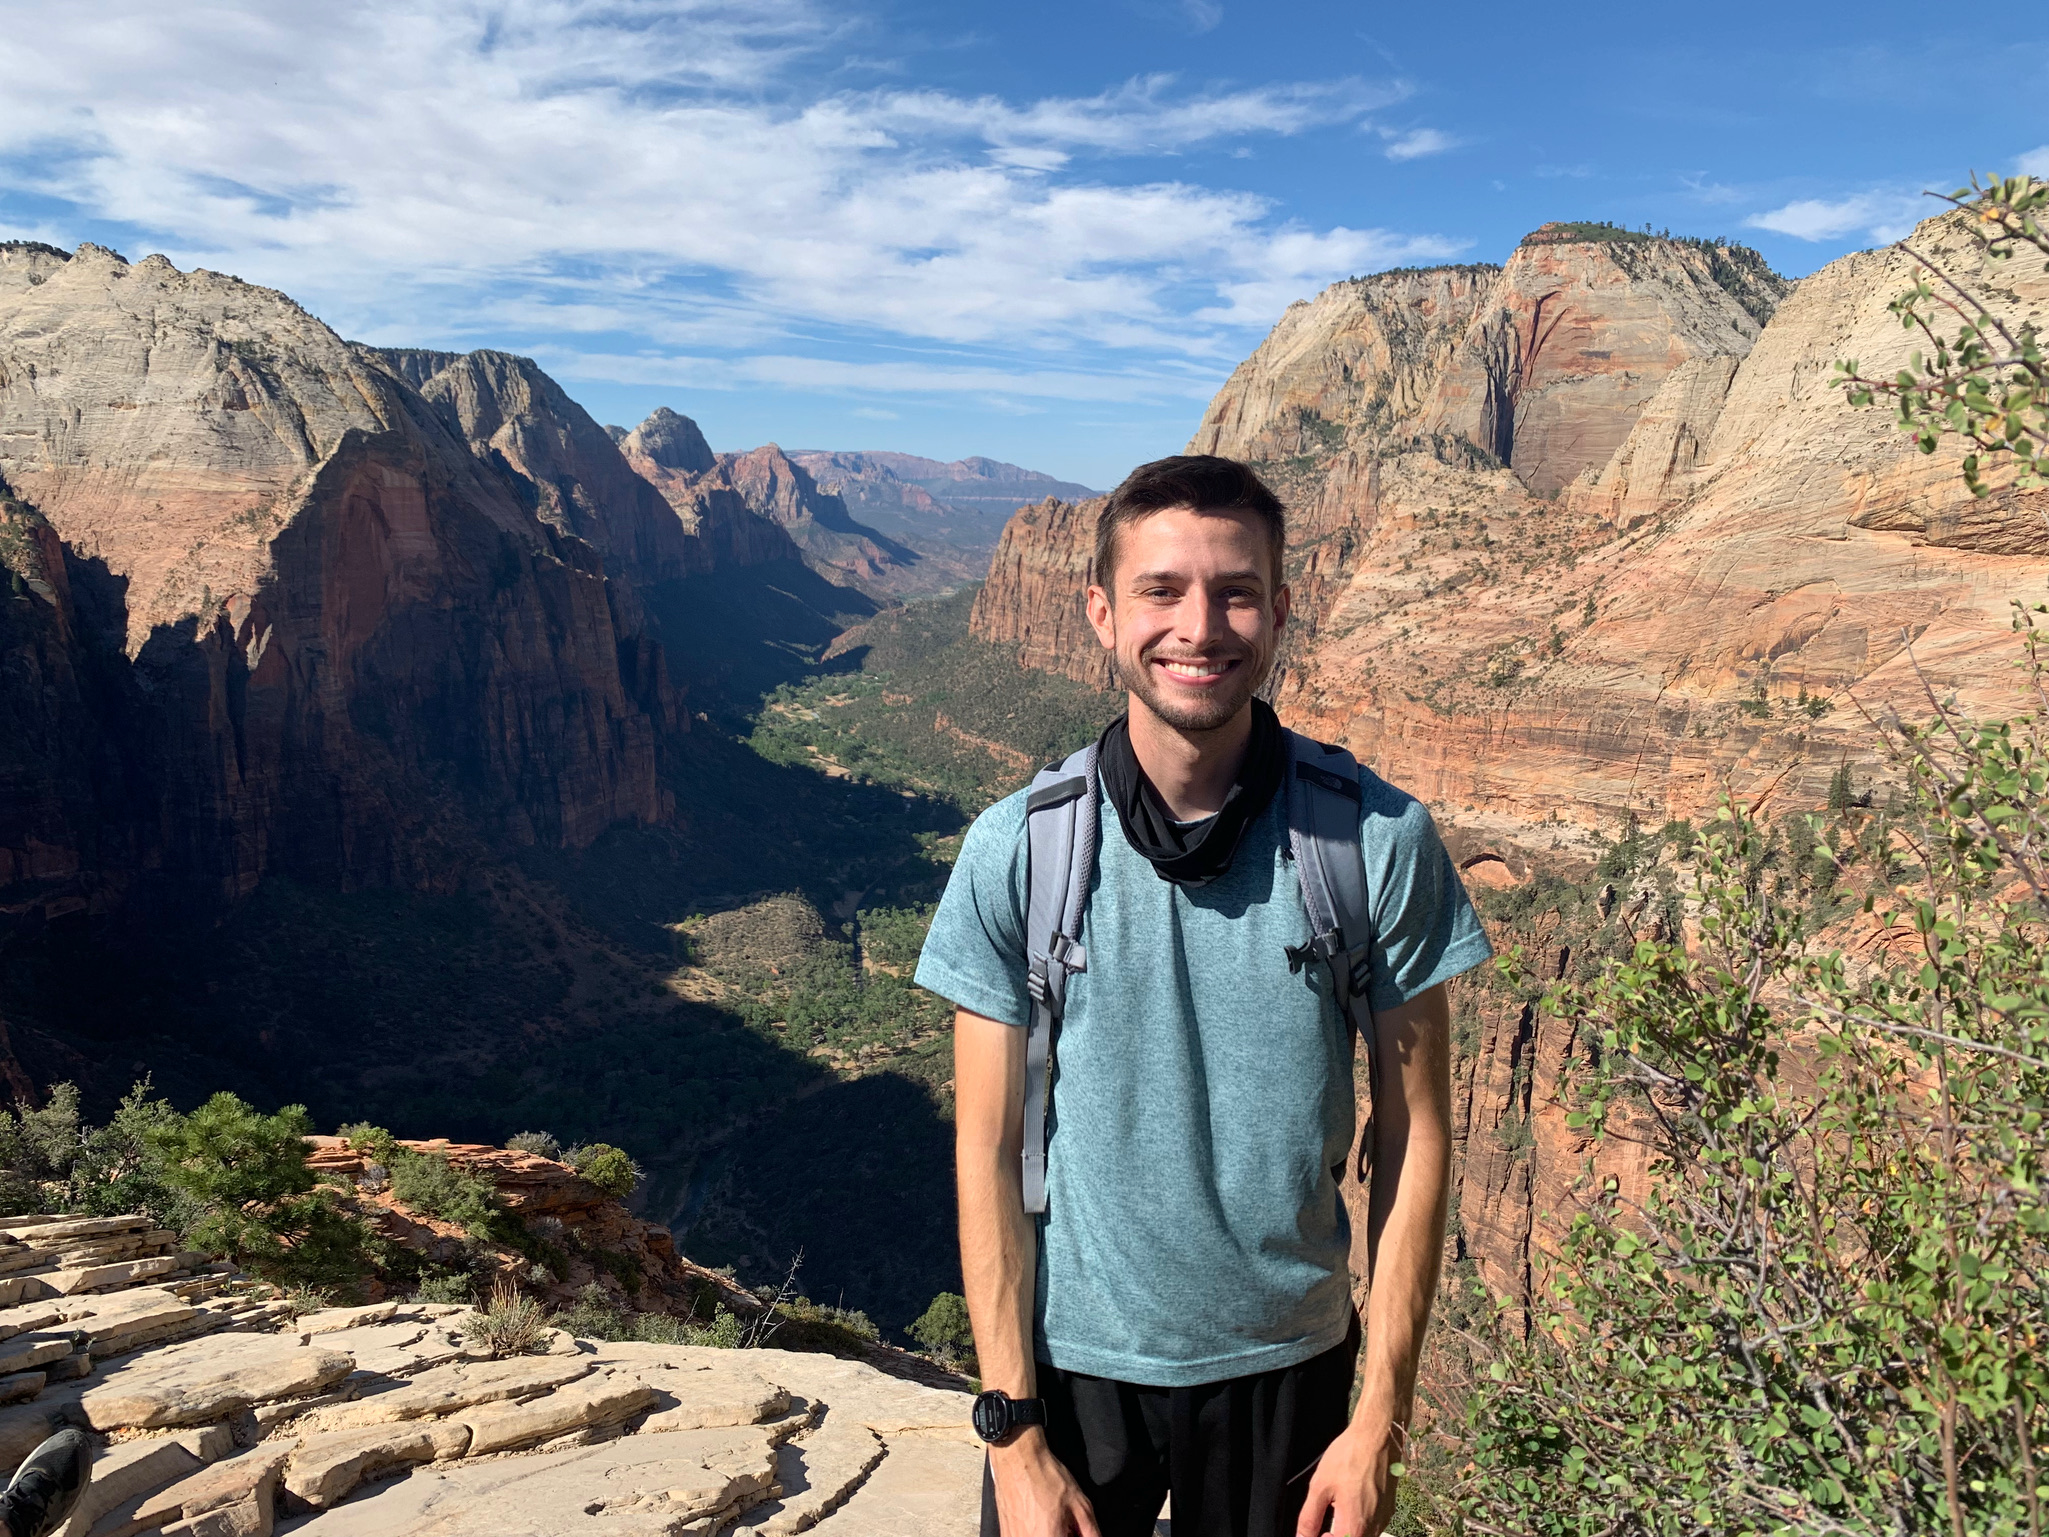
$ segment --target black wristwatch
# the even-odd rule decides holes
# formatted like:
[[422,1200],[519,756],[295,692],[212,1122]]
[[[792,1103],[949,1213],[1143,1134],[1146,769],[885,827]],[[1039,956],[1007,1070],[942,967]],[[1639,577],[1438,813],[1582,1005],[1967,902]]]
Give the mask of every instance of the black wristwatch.
[[1005,1444],[1019,1428],[1031,1425],[1042,1425],[1047,1421],[1043,1399],[1013,1399],[999,1390],[982,1392],[974,1401],[972,1419],[974,1431],[986,1444],[999,1445]]

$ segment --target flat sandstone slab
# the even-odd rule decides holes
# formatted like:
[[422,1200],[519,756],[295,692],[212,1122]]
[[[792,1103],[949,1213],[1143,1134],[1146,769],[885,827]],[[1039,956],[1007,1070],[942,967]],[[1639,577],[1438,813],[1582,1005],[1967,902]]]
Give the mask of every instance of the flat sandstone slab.
[[593,1447],[473,1463],[438,1463],[373,1488],[332,1509],[280,1529],[303,1537],[672,1537],[694,1521],[726,1512],[739,1513],[764,1499],[776,1476],[776,1455],[769,1434],[759,1427],[629,1436]]
[[230,1334],[193,1341],[135,1358],[122,1370],[83,1392],[78,1403],[88,1422],[95,1429],[181,1425],[219,1419],[259,1403],[315,1393],[348,1376],[356,1367],[350,1355],[313,1346],[300,1346],[294,1336]]

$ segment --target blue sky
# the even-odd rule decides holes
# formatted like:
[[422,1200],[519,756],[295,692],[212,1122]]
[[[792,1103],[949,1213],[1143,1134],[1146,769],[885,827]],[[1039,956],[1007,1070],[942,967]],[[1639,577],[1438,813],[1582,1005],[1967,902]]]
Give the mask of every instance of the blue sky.
[[0,237],[99,242],[280,287],[348,336],[385,344],[505,348],[535,355],[601,419],[629,424],[662,403],[699,419],[715,447],[895,448],[947,459],[980,452],[1106,487],[1134,462],[1181,447],[1209,395],[1288,303],[1352,273],[1445,260],[1499,260],[1546,218],[1595,218],[1747,240],[1791,276],[1903,232],[1929,205],[1917,193],[1977,170],[2049,169],[2049,6],[2009,7],[1980,38],[1926,4],[1416,5],[1120,0],[1026,5],[694,0],[362,0],[336,7],[109,0],[88,7],[0,0]]

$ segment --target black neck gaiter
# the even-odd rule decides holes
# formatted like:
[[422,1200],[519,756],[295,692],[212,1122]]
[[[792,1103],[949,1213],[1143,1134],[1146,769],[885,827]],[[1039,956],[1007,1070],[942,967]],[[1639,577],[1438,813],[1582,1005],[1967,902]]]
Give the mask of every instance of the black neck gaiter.
[[1099,747],[1099,769],[1103,785],[1133,849],[1149,861],[1161,878],[1185,886],[1202,886],[1226,872],[1249,824],[1265,810],[1282,783],[1286,755],[1282,729],[1273,710],[1261,700],[1252,700],[1252,727],[1245,757],[1221,810],[1209,817],[1186,825],[1176,823],[1139,764],[1130,741],[1127,717],[1119,717],[1104,731]]

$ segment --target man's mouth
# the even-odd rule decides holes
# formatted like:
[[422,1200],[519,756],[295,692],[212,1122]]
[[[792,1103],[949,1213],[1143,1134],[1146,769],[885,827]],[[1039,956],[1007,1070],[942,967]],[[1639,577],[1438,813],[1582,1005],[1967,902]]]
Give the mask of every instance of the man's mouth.
[[1238,664],[1237,659],[1194,661],[1175,659],[1155,658],[1156,662],[1171,676],[1180,681],[1199,684],[1215,681]]

